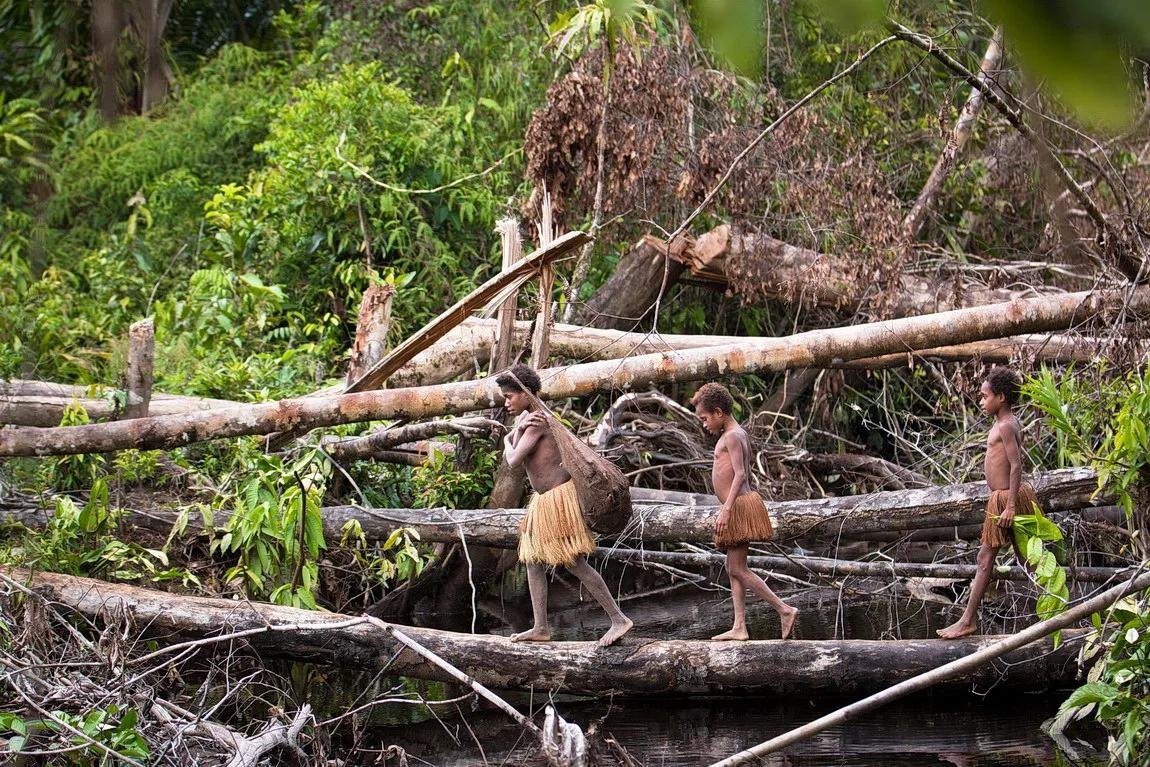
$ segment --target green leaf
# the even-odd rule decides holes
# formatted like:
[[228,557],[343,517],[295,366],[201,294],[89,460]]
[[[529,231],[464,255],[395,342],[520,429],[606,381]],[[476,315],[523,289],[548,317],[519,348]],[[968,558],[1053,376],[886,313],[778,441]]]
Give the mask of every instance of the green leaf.
[[1060,710],[1066,710],[1090,704],[1105,703],[1115,698],[1120,693],[1117,688],[1103,682],[1088,682],[1077,689],[1060,705]]
[[753,78],[758,77],[762,66],[764,39],[763,3],[759,0],[694,0],[691,5],[692,20],[699,31],[701,40],[737,73]]
[[1094,0],[1088,3],[1065,0],[983,0],[988,16],[1003,25],[1006,37],[1024,67],[1039,79],[1044,79],[1086,120],[1113,130],[1127,126],[1133,115],[1130,81],[1124,66],[1123,45],[1144,46],[1150,41],[1150,21],[1144,4],[1122,0]]

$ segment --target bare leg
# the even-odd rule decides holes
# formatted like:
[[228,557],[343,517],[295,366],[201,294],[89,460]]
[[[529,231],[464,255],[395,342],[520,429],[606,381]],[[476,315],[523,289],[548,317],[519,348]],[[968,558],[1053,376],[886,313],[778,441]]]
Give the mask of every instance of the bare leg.
[[942,639],[954,639],[975,633],[978,629],[978,621],[977,616],[979,605],[984,595],[999,547],[993,547],[982,543],[978,557],[976,574],[972,583],[970,595],[962,616],[957,622],[936,632]]
[[[734,624],[731,631],[714,639],[748,639],[745,623],[745,598],[744,589],[749,589],[769,603],[779,614],[781,622],[781,638],[786,639],[790,636],[799,613],[798,609],[787,604],[771,590],[763,580],[747,567],[748,544],[728,548],[727,562],[728,570],[732,583],[733,607],[735,611]],[[736,594],[736,581],[740,593]]]
[[530,630],[513,634],[510,638],[511,642],[530,641],[550,641],[550,634],[548,625],[547,604],[548,588],[545,568],[542,564],[527,563],[528,584],[532,605],[534,626]]
[[602,577],[587,561],[585,556],[580,556],[575,562],[568,566],[569,571],[573,573],[578,578],[608,615],[611,621],[611,628],[598,640],[599,646],[607,646],[615,642],[632,628],[633,622],[623,614]]
[[745,595],[746,587],[739,579],[731,568],[731,548],[727,555],[727,565],[731,592],[733,615],[733,625],[731,630],[712,637],[712,641],[727,641],[731,640],[742,641],[749,639],[749,635],[745,623]]

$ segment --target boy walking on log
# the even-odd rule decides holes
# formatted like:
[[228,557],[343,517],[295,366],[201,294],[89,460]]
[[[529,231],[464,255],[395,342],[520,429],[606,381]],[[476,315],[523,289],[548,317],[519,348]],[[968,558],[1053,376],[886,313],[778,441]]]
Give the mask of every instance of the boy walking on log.
[[621,611],[600,574],[588,564],[586,557],[595,549],[595,541],[585,521],[572,478],[561,464],[559,450],[542,413],[535,412],[533,403],[522,387],[537,395],[541,388],[540,378],[532,368],[519,363],[496,379],[509,412],[517,417],[516,424],[504,438],[504,455],[509,465],[514,467],[524,463],[533,492],[526,513],[520,524],[519,559],[526,564],[533,612],[533,626],[530,630],[512,635],[511,641],[550,641],[547,612],[547,566],[564,566],[579,579],[611,618],[611,628],[598,640],[599,646],[608,646],[628,632],[634,624]]
[[745,591],[749,589],[763,598],[778,612],[781,622],[781,637],[786,640],[791,634],[799,611],[779,598],[756,573],[752,572],[747,565],[748,550],[750,541],[765,541],[773,537],[774,530],[762,497],[749,486],[751,451],[746,433],[732,416],[733,398],[726,388],[716,383],[705,383],[691,400],[706,432],[720,436],[714,451],[712,482],[721,506],[715,523],[714,542],[717,547],[726,551],[734,617],[732,629],[712,638],[717,641],[749,639],[745,618]]
[[980,408],[995,420],[988,435],[984,469],[990,491],[982,532],[976,572],[964,612],[957,622],[936,632],[942,639],[954,639],[975,633],[978,629],[978,609],[985,592],[999,549],[1009,541],[1019,561],[1025,563],[1026,559],[1017,549],[1011,530],[1015,514],[1029,514],[1037,501],[1032,485],[1022,481],[1022,453],[1020,424],[1013,410],[1017,402],[1022,381],[1018,373],[1006,367],[997,366],[990,371],[980,388]]

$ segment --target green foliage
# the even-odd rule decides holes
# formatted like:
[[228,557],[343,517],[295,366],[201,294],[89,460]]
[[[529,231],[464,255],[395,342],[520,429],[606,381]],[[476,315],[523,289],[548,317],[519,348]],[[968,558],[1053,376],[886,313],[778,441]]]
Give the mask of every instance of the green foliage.
[[[40,484],[45,487],[61,490],[85,489],[94,486],[104,473],[106,460],[104,455],[98,453],[67,455],[47,459],[41,467],[42,475]],[[70,403],[65,409],[59,426],[68,426],[88,424],[90,420],[86,410],[77,403]]]
[[190,186],[193,194],[205,200],[213,187],[242,175],[257,159],[251,148],[263,138],[271,115],[281,106],[286,94],[283,72],[259,52],[239,45],[227,46],[190,81],[182,94],[146,116],[128,117],[105,127],[92,118],[75,138],[58,146],[55,162],[59,169],[59,189],[51,204],[52,219],[59,226],[82,226],[92,230],[104,230],[127,217],[129,200],[138,193],[151,201],[154,192],[160,198],[153,202],[161,210],[184,220],[170,224],[187,226],[196,217],[196,210],[181,210],[163,197],[171,195],[172,173],[182,173],[182,184]]
[[169,569],[168,556],[162,551],[124,542],[118,536],[122,512],[108,505],[109,494],[107,482],[102,478],[95,481],[90,491],[88,499],[81,508],[69,496],[58,496],[55,501],[53,513],[43,531],[26,531],[14,544],[1,552],[3,561],[16,565],[73,575],[96,576],[126,580],[148,578],[153,581],[166,580],[181,575]]
[[[1073,370],[1058,377],[1046,369],[1026,382],[1022,390],[1040,410],[1057,438],[1060,456],[1087,462],[1099,473],[1099,488],[1115,492],[1136,532],[1131,540],[1141,558],[1145,558],[1145,509],[1150,477],[1150,445],[1147,440],[1147,421],[1150,417],[1150,368],[1100,382]],[[1112,765],[1141,764],[1140,757],[1150,751],[1150,617],[1145,594],[1136,599],[1130,598],[1112,608],[1105,622],[1094,616],[1102,655],[1091,673],[1090,683],[1077,690],[1063,705],[1059,722],[1091,714],[1111,732],[1109,748]],[[1046,570],[1053,571],[1047,559]]]
[[1143,0],[983,0],[989,18],[1002,24],[1012,50],[1036,78],[1045,80],[1086,120],[1113,129],[1127,125],[1134,117],[1131,83],[1124,59],[1131,52],[1145,51],[1150,44],[1150,15]]
[[[112,760],[104,750],[92,745],[92,740],[129,758],[148,760],[151,754],[147,741],[137,730],[139,715],[135,709],[122,707],[116,704],[111,704],[104,708],[97,708],[81,714],[73,714],[60,710],[52,711],[52,717],[42,721],[45,725],[67,739],[79,749],[69,754],[70,763],[81,765],[91,764],[93,759],[99,759],[99,764],[113,764]],[[83,736],[74,734],[65,725],[81,732]]]
[[499,462],[499,453],[493,450],[477,449],[475,453],[475,469],[469,472],[456,471],[451,456],[439,451],[432,451],[427,460],[412,472],[412,484],[416,494],[416,502],[420,507],[481,508],[489,497],[494,485],[494,475]]
[[369,546],[358,520],[351,520],[344,527],[341,538],[341,545],[350,547],[356,561],[369,575],[370,579],[384,586],[416,576],[421,572],[429,560],[417,547],[419,536],[417,531],[411,528],[400,528],[392,532],[383,543]]
[[1103,383],[1071,371],[1060,377],[1045,369],[1025,384],[1023,391],[1044,415],[1057,440],[1059,457],[1070,462],[1087,462],[1098,472],[1098,489],[1108,488],[1116,492],[1121,505],[1130,517],[1147,491],[1150,478],[1150,433],[1147,426],[1150,421],[1150,367]]
[[[1040,620],[1046,620],[1064,611],[1070,602],[1065,570],[1060,566],[1056,552],[1060,547],[1065,557],[1065,550],[1061,531],[1043,515],[1038,507],[1034,506],[1030,514],[1016,515],[1013,521],[1012,534],[1018,550],[1022,552],[1032,569],[1034,579],[1043,592],[1037,601],[1036,612]],[[1055,647],[1060,642],[1060,631],[1054,634]],[[1050,542],[1052,550],[1047,550],[1043,542]]]
[[1108,729],[1110,736],[1108,746],[1111,764],[1116,767],[1143,764],[1145,754],[1150,753],[1150,611],[1147,593],[1136,597],[1129,597],[1114,605],[1104,619],[1096,614],[1093,618],[1097,631],[1086,651],[1101,658],[1089,673],[1089,681],[1073,692],[1062,704],[1058,719],[1060,726],[1073,719],[1079,719],[1091,714]]
[[379,64],[343,68],[335,77],[303,86],[271,126],[267,140],[257,148],[267,156],[267,168],[251,177],[242,189],[226,188],[209,204],[208,217],[215,243],[208,254],[211,258],[258,269],[277,283],[291,286],[295,299],[306,305],[324,305],[362,292],[372,278],[374,264],[416,274],[415,287],[406,293],[396,318],[418,326],[434,315],[447,299],[474,286],[475,271],[488,269],[494,237],[475,237],[476,232],[491,232],[498,205],[489,183],[463,184],[428,193],[409,191],[435,189],[476,171],[468,144],[469,131],[458,108],[427,108],[416,104],[408,93],[389,83]]
[[690,4],[692,18],[699,30],[704,43],[711,49],[732,69],[742,75],[753,78],[757,77],[762,69],[764,42],[764,4],[755,0],[695,0]]
[[662,12],[654,5],[638,0],[595,0],[557,16],[549,27],[550,41],[554,46],[555,55],[576,58],[586,49],[599,43],[603,43],[607,54],[605,61],[613,61],[620,43],[639,51],[644,35],[658,28]]
[[215,507],[230,514],[221,536],[211,541],[211,552],[236,557],[238,562],[225,573],[225,579],[238,582],[248,596],[289,606],[316,609],[315,592],[318,586],[318,553],[326,547],[320,505],[331,467],[317,448],[306,450],[299,457],[289,461],[259,452],[252,441],[233,478],[221,491],[221,500]]

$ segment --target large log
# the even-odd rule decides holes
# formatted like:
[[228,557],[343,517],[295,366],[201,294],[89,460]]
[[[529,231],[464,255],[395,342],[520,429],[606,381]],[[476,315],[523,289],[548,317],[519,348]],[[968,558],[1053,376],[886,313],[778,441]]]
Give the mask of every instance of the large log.
[[[581,314],[583,322],[590,327],[630,330],[649,318],[663,285],[665,272],[668,287],[676,281],[684,269],[682,261],[666,257],[666,242],[652,236],[645,236],[624,254],[608,278],[588,301]],[[680,237],[675,244],[674,251],[681,254],[689,241]]]
[[[697,275],[723,287],[728,285],[747,301],[767,299],[816,305],[834,309],[855,306],[875,286],[853,278],[852,257],[819,252],[782,241],[764,233],[740,231],[727,223],[704,234],[681,256]],[[903,272],[892,289],[896,296],[888,311],[889,316],[899,317],[999,303],[1035,293],[1033,289],[1023,291],[975,286],[958,286],[952,281],[943,281]]]
[[[1062,330],[1121,309],[1130,317],[1150,307],[1150,288],[1142,287],[1122,291],[1070,293],[832,329],[810,331],[778,339],[763,339],[725,346],[637,356],[617,361],[596,362],[543,371],[544,398],[557,399],[614,390],[626,391],[659,383],[721,379],[726,376],[832,365],[837,362],[1012,335]],[[151,417],[113,423],[39,429],[16,428],[0,429],[0,456],[73,454],[130,449],[168,449],[206,440],[401,417],[414,419],[495,407],[499,396],[497,385],[490,378],[429,387],[364,392],[328,397],[300,398],[187,415]]]
[[[827,367],[853,369],[875,369],[906,366],[919,359],[949,362],[975,359],[987,362],[1009,362],[1021,356],[1039,361],[1088,362],[1098,358],[1099,340],[1047,334],[1008,337],[854,360],[831,361]],[[550,351],[554,356],[585,361],[617,359],[628,356],[759,341],[752,337],[639,333],[568,325],[552,325],[549,336]],[[469,378],[489,364],[497,335],[497,321],[471,317],[396,372],[387,382],[389,388],[436,385],[463,377]],[[109,420],[117,415],[112,401],[87,397],[88,388],[41,381],[0,381],[0,424],[47,427],[59,425],[65,408],[74,401],[84,407],[92,421]],[[240,402],[155,393],[149,413],[162,415],[239,406]],[[515,322],[513,344],[526,345],[533,324],[529,322]],[[339,394],[341,387],[332,387],[324,392],[329,395]]]
[[[512,643],[500,636],[465,634],[402,626],[402,630],[426,648],[490,688],[548,690],[587,695],[736,693],[749,691],[806,697],[871,691],[963,657],[993,642],[996,637],[973,637],[952,641],[930,640],[772,640],[725,643],[689,640],[663,641],[643,638],[641,625],[609,649],[586,642]],[[147,635],[163,643],[247,632],[242,639],[263,655],[367,669],[388,665],[389,674],[447,681],[443,671],[412,652],[401,652],[380,621],[250,602],[185,596],[85,578],[2,568],[11,577],[24,582],[52,600],[96,621],[122,607]],[[950,681],[960,688],[973,684],[1031,689],[1068,684],[1076,674],[1077,643],[1064,636],[1062,647],[1053,651],[1048,643],[1037,643],[1008,654],[1002,667],[982,669]]]
[[[92,421],[107,420],[121,415],[112,399],[91,396],[94,387],[78,386],[48,382],[15,379],[10,381],[0,380],[0,424],[40,427],[53,427],[60,423],[64,410],[70,405],[77,404],[83,407]],[[150,415],[172,415],[197,411],[242,406],[239,402],[152,392],[148,411]]]
[[[908,578],[923,577],[965,580],[974,578],[977,565],[945,563],[922,563],[883,561],[859,561],[806,556],[752,555],[747,557],[747,564],[753,568],[799,575],[815,574],[841,578],[851,577]],[[672,552],[601,547],[595,551],[598,557],[631,561],[640,561],[682,567],[703,567],[720,566],[725,563],[726,555],[721,553],[685,552]],[[1117,582],[1134,572],[1128,568],[1100,567],[1073,567],[1066,570],[1068,580],[1089,583]],[[1033,576],[1022,566],[994,567],[990,577],[997,580],[1028,581]]]
[[[778,540],[793,539],[819,530],[846,537],[868,531],[902,530],[979,523],[983,518],[989,492],[983,481],[949,486],[911,489],[823,499],[774,502],[769,507]],[[348,521],[357,520],[368,538],[384,539],[398,527],[413,527],[425,542],[455,542],[464,534],[469,543],[508,548],[516,546],[522,509],[451,510],[443,508],[419,509],[366,509],[350,506],[324,507],[325,528],[340,530]],[[711,543],[717,506],[698,504],[686,505],[635,501],[635,518],[620,538],[641,540],[645,543]],[[1090,469],[1066,469],[1035,475],[1031,480],[1044,507],[1079,508],[1087,505],[1098,480]]]

